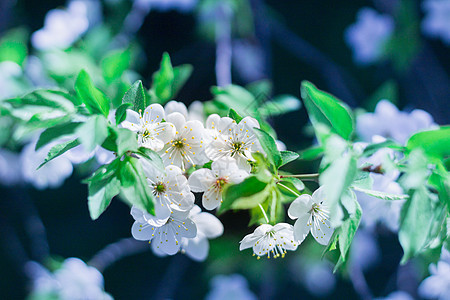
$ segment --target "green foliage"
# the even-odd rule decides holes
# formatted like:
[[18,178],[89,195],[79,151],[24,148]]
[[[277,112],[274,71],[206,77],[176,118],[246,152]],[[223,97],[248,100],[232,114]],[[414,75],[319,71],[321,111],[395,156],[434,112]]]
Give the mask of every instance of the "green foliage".
[[116,125],[118,125],[123,122],[126,118],[126,110],[130,108],[133,105],[130,103],[122,103],[117,109],[115,115]]
[[63,154],[69,150],[81,144],[78,140],[72,140],[74,141],[70,141],[53,146],[49,151],[44,161],[37,169],[39,169],[47,163],[57,157]]
[[438,129],[419,132],[411,136],[407,142],[406,148],[409,152],[414,150],[418,148],[422,149],[427,156],[442,159],[450,156],[450,126],[445,126]]
[[270,101],[265,101],[257,110],[258,114],[263,118],[277,116],[298,110],[301,108],[301,103],[299,99],[291,95],[279,95],[275,97]]
[[110,106],[110,101],[100,90],[96,88],[89,75],[84,69],[79,74],[76,80],[75,87],[78,96],[85,105],[88,110],[91,114],[103,114],[106,118],[109,112]]
[[409,198],[409,196],[407,195],[403,195],[391,194],[378,191],[370,190],[353,186],[354,190],[365,193],[370,196],[372,196],[380,199],[389,201],[396,200],[404,200]]
[[263,149],[267,155],[269,162],[275,166],[277,168],[281,166],[282,164],[282,158],[280,152],[277,148],[275,141],[268,133],[260,129],[256,128],[255,127],[254,131]]
[[36,144],[35,150],[37,151],[38,150],[42,147],[55,140],[63,136],[68,135],[74,134],[76,129],[83,123],[79,122],[68,122],[70,123],[66,123],[52,127],[49,128],[42,132]]
[[135,82],[125,94],[123,98],[123,104],[128,103],[132,105],[132,109],[137,112],[142,111],[142,113],[149,104],[150,104],[148,100],[147,99],[145,91],[141,80]]
[[290,151],[280,151],[281,158],[282,164],[281,162],[280,167],[285,165],[289,163],[298,159],[300,155],[297,153]]
[[188,65],[184,65],[173,68],[172,64],[168,53],[164,53],[161,62],[159,70],[153,74],[153,78],[152,85],[150,92],[151,96],[155,98],[154,100],[162,104],[174,98],[190,76],[192,72],[192,66]]
[[79,140],[87,151],[91,151],[95,149],[95,147],[102,144],[108,136],[107,120],[101,115],[94,115],[88,119],[85,123],[78,127],[76,131]]
[[116,50],[112,51],[105,56],[101,62],[102,75],[105,80],[109,84],[116,80],[120,78],[125,71],[130,67],[131,56],[130,49],[124,50]]
[[[265,189],[268,184],[259,180],[258,180],[256,176],[249,176],[245,180],[238,184],[227,186],[223,192],[223,202],[219,208],[218,213],[220,214],[231,208],[234,203],[237,199],[249,197],[255,195],[259,193]],[[255,203],[255,207],[258,203],[250,201],[246,201],[249,202]]]
[[237,122],[235,123],[240,123],[243,118],[233,109],[230,109],[228,114],[228,118],[229,117],[235,121]]
[[28,52],[27,48],[27,44],[28,34],[24,29],[19,28],[11,30],[4,34],[0,41],[0,62],[5,61],[11,61],[16,63],[22,66],[24,63]]
[[354,128],[354,121],[351,112],[347,106],[333,96],[316,88],[312,83],[303,80],[301,87],[301,95],[311,121],[316,131],[316,135],[321,142],[323,142],[323,137],[320,131],[316,130],[319,124],[324,125],[333,132],[336,133],[346,140],[350,140],[353,134]]

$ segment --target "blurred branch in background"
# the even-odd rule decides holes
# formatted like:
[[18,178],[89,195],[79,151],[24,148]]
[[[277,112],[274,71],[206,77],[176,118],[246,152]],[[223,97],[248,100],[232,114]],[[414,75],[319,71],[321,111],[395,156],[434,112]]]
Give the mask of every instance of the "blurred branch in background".
[[96,268],[101,272],[102,272],[108,267],[117,261],[127,256],[129,256],[143,252],[149,250],[149,244],[138,241],[133,238],[125,238],[127,239],[122,239],[117,242],[110,244],[100,251],[90,260],[88,264]]
[[[190,260],[186,256],[181,254],[177,254],[170,259],[170,262],[163,277],[161,278],[160,282],[159,287],[153,295],[155,296],[150,298],[157,299],[174,299],[175,294],[177,291],[181,281],[189,266]],[[144,298],[148,298],[148,296]]]
[[218,86],[223,87],[230,85],[232,81],[231,76],[232,49],[231,34],[231,19],[233,14],[232,10],[227,3],[218,6],[215,12],[216,16],[215,30],[216,42],[216,61],[215,68],[217,83]]
[[10,17],[12,16],[11,11],[11,9],[14,5],[16,1],[12,0],[3,0],[1,1],[0,2],[0,33],[3,33],[7,28],[10,21]]

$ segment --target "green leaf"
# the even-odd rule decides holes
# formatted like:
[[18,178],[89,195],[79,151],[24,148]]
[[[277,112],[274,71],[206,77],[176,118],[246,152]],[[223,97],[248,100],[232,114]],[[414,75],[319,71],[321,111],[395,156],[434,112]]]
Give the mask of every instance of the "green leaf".
[[159,102],[164,103],[171,99],[173,95],[172,94],[174,78],[174,71],[171,62],[169,54],[165,52],[162,57],[159,70],[153,74],[153,79],[151,91],[154,93],[159,100]]
[[150,149],[144,147],[140,147],[137,153],[143,156],[154,168],[163,172],[164,172],[165,169],[164,164],[160,155],[154,151]]
[[[212,94],[215,95],[215,100],[225,105],[229,108],[233,108],[239,115],[252,115],[256,110],[259,106],[259,104],[256,100],[253,95],[244,88],[240,86],[234,85],[230,85],[224,88],[220,87],[212,87],[211,90]],[[266,100],[265,98],[261,100]]]
[[364,149],[363,154],[364,157],[370,156],[379,150],[383,148],[388,148],[399,151],[404,151],[405,147],[394,141],[388,139],[388,140],[378,143],[370,144]]
[[280,166],[280,167],[285,165],[289,163],[290,162],[294,161],[298,159],[300,155],[297,153],[290,151],[280,151],[281,158],[282,162]]
[[404,200],[409,198],[409,196],[407,195],[401,194],[401,195],[385,193],[383,192],[361,188],[354,186],[353,185],[353,189],[357,191],[362,192],[370,196],[371,196],[384,200],[390,200],[388,201],[395,200]]
[[70,135],[74,133],[75,131],[82,123],[78,122],[69,122],[71,123],[67,123],[51,127],[42,132],[36,144],[35,150],[38,151],[37,150],[51,142],[57,139],[66,135]]
[[22,97],[4,100],[6,102],[11,104],[15,108],[20,108],[26,106],[34,106],[55,109],[68,113],[74,113],[75,111],[74,103],[72,102],[73,98],[70,94],[59,91],[47,90],[44,89],[40,90],[36,90]]
[[405,263],[408,259],[420,253],[424,247],[433,222],[435,222],[433,212],[432,202],[425,186],[423,186],[413,192],[411,196],[403,206],[401,211],[399,235],[399,241],[402,246],[404,253],[401,263]]
[[49,151],[44,161],[37,169],[39,169],[47,163],[57,157],[63,154],[67,151],[81,144],[78,140],[72,140],[74,141],[70,141],[53,146]]
[[361,208],[359,204],[356,200],[356,197],[352,191],[352,195],[351,198],[355,207],[355,212],[346,220],[342,224],[339,229],[339,247],[341,255],[342,260],[345,261],[347,260],[347,255],[354,237],[359,226],[361,220],[362,212]]
[[191,75],[194,68],[190,65],[186,64],[185,65],[181,65],[173,68],[173,72],[174,76],[172,87],[172,93],[171,98],[173,98],[177,95],[179,91],[184,85]]
[[27,47],[28,35],[27,31],[22,28],[10,30],[5,34],[3,35],[0,41],[0,62],[5,61],[11,61],[16,63],[19,65],[23,65],[27,56]]
[[280,95],[273,98],[272,100],[264,102],[257,110],[258,114],[263,118],[278,116],[287,113],[295,111],[300,109],[302,105],[299,99],[291,95]]
[[154,201],[151,190],[147,182],[146,176],[138,159],[131,157],[127,156],[121,163],[119,175],[120,182],[122,187],[121,190],[121,195],[127,200],[129,204],[137,206],[140,210],[146,211],[153,215],[155,214],[154,209]]
[[130,108],[133,105],[130,103],[124,103],[118,107],[115,114],[116,125],[118,125],[123,122],[126,118],[126,110]]
[[128,151],[135,152],[139,149],[138,148],[136,133],[124,128],[118,128],[110,126],[108,129],[109,134],[102,145],[102,147],[108,150],[115,152],[120,157]]
[[450,126],[444,126],[439,129],[419,132],[410,137],[410,138],[407,142],[406,149],[410,152],[415,149],[420,148],[424,151],[427,156],[439,158],[444,158],[450,156]]
[[117,172],[120,166],[120,157],[109,164],[101,167],[89,178],[87,179],[89,192],[88,197],[88,205],[91,218],[95,220],[103,213],[110,204],[113,197],[119,194],[120,190],[120,182],[117,176]]
[[250,176],[240,183],[234,185],[230,185],[225,188],[223,192],[223,202],[219,208],[218,213],[220,214],[231,208],[232,204],[238,199],[244,197],[249,197],[258,193],[264,190],[267,185],[267,183],[259,181],[255,176]]
[[313,160],[317,159],[323,155],[324,150],[323,146],[314,146],[300,152],[299,157],[300,159],[305,160]]
[[92,151],[97,145],[101,145],[104,142],[108,135],[108,124],[106,119],[101,115],[95,115],[90,118],[83,124],[77,128],[76,132],[79,140],[83,145],[87,151]]
[[269,189],[267,185],[266,188],[262,190],[262,191],[247,197],[241,197],[234,201],[231,205],[231,209],[250,209],[257,206],[267,200],[272,194],[270,189]]
[[127,50],[114,50],[109,53],[103,58],[101,62],[102,74],[105,80],[108,84],[121,77],[124,72],[130,67],[131,54],[128,48]]
[[145,108],[149,105],[148,100],[147,102],[145,91],[141,80],[135,82],[125,94],[123,98],[123,103],[129,103],[132,105],[132,109],[137,112],[141,111],[144,112]]
[[[348,189],[354,180],[357,172],[357,163],[355,158],[349,155],[345,155],[335,160],[320,176],[319,179],[320,185],[324,186],[326,194],[328,198],[330,211],[338,211],[341,197]],[[336,228],[340,223],[340,221],[337,214],[331,214],[331,224]]]
[[106,118],[109,112],[110,106],[110,102],[104,94],[100,90],[96,88],[89,75],[85,70],[81,70],[78,76],[75,83],[75,90],[78,96],[83,102],[88,110],[92,114],[103,114]]
[[279,168],[282,164],[282,158],[280,152],[277,147],[274,139],[269,134],[262,130],[255,127],[254,131],[263,149],[267,155],[269,162],[273,164],[276,168]]
[[[311,122],[316,130],[316,136],[317,134],[317,125],[320,124],[324,125],[331,129],[331,131],[338,134],[346,140],[350,140],[354,130],[354,122],[352,114],[349,108],[342,102],[333,96],[316,88],[312,83],[303,80],[301,87],[301,94]],[[318,137],[322,142],[320,135]]]
[[228,114],[228,118],[229,117],[238,123],[243,119],[242,116],[239,115],[234,109],[230,109]]

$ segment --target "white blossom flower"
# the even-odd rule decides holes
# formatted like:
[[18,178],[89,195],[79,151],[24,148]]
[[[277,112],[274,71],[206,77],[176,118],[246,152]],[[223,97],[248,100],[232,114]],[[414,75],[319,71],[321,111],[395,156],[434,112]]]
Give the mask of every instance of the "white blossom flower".
[[422,3],[422,8],[425,12],[425,17],[422,23],[422,31],[427,35],[431,37],[441,38],[446,45],[450,45],[450,0],[427,0]]
[[375,10],[365,7],[358,11],[356,23],[349,26],[345,32],[345,42],[352,48],[354,61],[359,64],[364,65],[373,63],[379,60],[383,54],[385,45],[393,33],[394,29],[394,20],[388,15],[378,14]]
[[254,254],[259,258],[267,254],[267,258],[270,258],[270,255],[275,258],[280,257],[284,257],[288,250],[293,251],[297,249],[299,242],[294,237],[294,229],[292,225],[285,223],[279,223],[274,226],[267,224],[263,224],[256,228],[254,232],[245,236],[240,243],[240,251],[252,247]]
[[173,124],[161,121],[165,118],[164,108],[159,104],[152,104],[145,109],[143,115],[132,110],[128,109],[127,112],[126,120],[121,123],[121,126],[137,133],[139,146],[145,147],[155,151],[159,151],[163,148],[165,143],[169,142],[173,137],[175,133],[175,127]]
[[312,235],[316,240],[316,241],[323,245],[327,245],[332,235],[334,230],[331,226],[329,215],[327,200],[324,187],[322,186],[315,191],[312,195],[303,194],[293,201],[288,210],[288,214],[291,219],[297,219],[294,225],[294,233],[295,239],[301,242],[305,239],[310,231]]
[[163,149],[160,152],[161,157],[166,165],[172,165],[177,166],[184,170],[190,165],[202,165],[209,161],[204,152],[205,147],[204,136],[204,128],[202,123],[195,120],[187,121],[181,113],[175,112],[167,115],[167,121],[173,123],[176,129],[175,135],[169,142],[165,144]]
[[4,99],[15,96],[19,95],[24,92],[23,87],[20,83],[19,80],[23,73],[21,67],[17,63],[10,61],[2,61],[0,64],[0,99]]
[[376,300],[412,300],[414,299],[411,295],[404,291],[394,291],[385,297],[377,298],[374,299]]
[[410,113],[399,111],[395,105],[386,100],[380,100],[377,105],[374,113],[366,113],[358,116],[356,125],[358,134],[364,141],[372,141],[373,136],[377,135],[392,139],[400,143],[404,144],[411,135],[421,130],[433,128],[436,124],[434,123],[431,115],[424,111],[419,109],[415,109]]
[[54,9],[49,11],[46,16],[44,26],[43,28],[33,33],[31,40],[34,47],[40,50],[61,49],[66,49],[73,43],[88,29],[89,23],[87,15],[88,12],[86,4],[82,1],[71,1],[66,9]]
[[181,252],[184,253],[193,259],[197,261],[204,261],[207,257],[209,250],[209,244],[208,239],[212,239],[220,236],[223,234],[224,228],[222,224],[218,218],[212,214],[206,212],[202,212],[199,206],[195,205],[189,213],[189,218],[196,224],[197,230],[197,235],[192,238],[182,238],[181,243]]
[[50,161],[42,167],[37,170],[38,166],[42,163],[47,156],[48,152],[54,145],[58,144],[58,142],[53,142],[41,148],[35,152],[35,148],[37,140],[35,139],[34,141],[28,144],[22,149],[21,156],[21,161],[22,173],[24,181],[32,184],[36,189],[44,189],[48,187],[53,188],[59,187],[64,181],[67,178],[72,174],[73,168],[72,164],[68,158],[64,154]]
[[190,176],[188,180],[190,188],[194,192],[204,192],[202,199],[202,203],[205,209],[211,210],[219,206],[222,201],[222,194],[224,187],[228,184],[235,184],[239,183],[248,176],[247,172],[238,168],[236,162],[233,158],[225,157],[211,163],[211,170],[205,168],[194,171]]
[[231,299],[248,300],[255,300],[258,298],[249,289],[247,281],[242,275],[238,274],[232,274],[227,276],[223,275],[217,275],[212,278],[210,283],[211,287],[210,292],[206,296],[205,300],[227,300]]
[[175,166],[167,166],[164,173],[152,166],[144,159],[140,159],[141,163],[148,182],[155,198],[155,217],[148,214],[149,223],[152,224],[153,220],[163,219],[163,222],[167,221],[172,211],[188,211],[194,206],[195,197],[190,190],[187,179],[182,173],[181,169]]
[[60,268],[56,270],[53,274],[36,262],[30,262],[26,264],[26,271],[33,281],[33,285],[32,294],[47,299],[79,300],[77,299],[95,300],[99,299],[108,300],[113,299],[110,295],[104,291],[104,282],[102,274],[95,268],[87,265],[78,258],[67,258],[62,264]]
[[431,275],[423,281],[420,285],[418,290],[419,294],[422,298],[429,299],[448,300],[450,296],[450,263],[446,261],[440,260],[437,265],[433,264],[430,265],[429,270]]
[[219,115],[215,114],[211,114],[206,120],[205,125],[207,140],[210,142],[214,140],[216,140],[223,134],[227,132],[228,132],[232,125],[236,123],[234,120],[228,117],[220,117]]
[[251,117],[245,117],[237,124],[233,122],[227,126],[226,130],[219,129],[220,135],[209,144],[207,148],[206,153],[211,160],[215,161],[223,157],[231,157],[236,159],[237,163],[240,168],[249,172],[251,167],[248,161],[253,160],[252,153],[261,151],[261,146],[254,132],[254,128],[259,128],[259,124],[257,120]]
[[168,115],[172,113],[177,112],[183,115],[184,116],[186,121],[196,120],[202,122],[202,124],[205,120],[205,115],[203,109],[203,104],[199,101],[194,101],[189,105],[188,109],[184,103],[172,100],[173,101],[170,101],[164,106],[165,114]]
[[195,224],[188,216],[189,212],[174,211],[163,225],[159,227],[146,223],[142,223],[137,220],[134,223],[132,227],[132,234],[135,239],[151,242],[153,248],[156,252],[161,251],[169,255],[175,255],[180,249],[181,240],[183,237],[188,238],[194,238],[197,234],[197,228]]

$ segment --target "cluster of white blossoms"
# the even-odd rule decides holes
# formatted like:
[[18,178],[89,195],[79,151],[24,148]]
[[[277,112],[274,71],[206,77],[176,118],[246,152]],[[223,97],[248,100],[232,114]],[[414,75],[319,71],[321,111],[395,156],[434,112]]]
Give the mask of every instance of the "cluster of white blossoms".
[[[120,125],[137,133],[139,146],[148,148],[158,153],[164,162],[165,170],[159,170],[144,159],[140,160],[149,185],[155,198],[155,216],[143,211],[136,207],[132,207],[131,214],[135,221],[132,227],[132,236],[138,240],[149,241],[156,255],[173,255],[181,251],[197,261],[206,259],[209,247],[208,239],[220,236],[223,232],[223,225],[214,215],[202,211],[195,203],[194,193],[202,193],[202,206],[207,210],[214,210],[221,205],[224,188],[228,185],[240,183],[250,174],[251,168],[252,154],[263,151],[254,130],[259,127],[258,121],[251,117],[245,117],[239,123],[231,118],[213,114],[206,118],[196,109],[195,113],[189,111],[183,103],[171,101],[164,107],[159,104],[153,104],[138,112],[127,110],[127,117]],[[258,227],[255,232],[244,237],[240,245],[241,250],[252,247],[255,256],[284,257],[288,250],[295,250],[310,231],[315,239],[326,246],[333,232],[329,219],[329,214],[323,189],[319,188],[312,196],[302,195],[294,201],[289,209],[289,216],[293,219],[297,219],[295,226],[285,223],[279,223],[275,225],[265,224]],[[197,168],[210,162],[209,167]],[[189,170],[195,170],[189,174]]]
[[[163,106],[154,103],[138,113],[127,109],[127,116],[121,126],[137,133],[139,146],[151,149],[160,155],[165,165],[165,171],[157,170],[154,166],[142,159],[141,161],[147,180],[155,199],[155,216],[134,207],[130,211],[135,221],[131,230],[134,238],[150,242],[156,255],[173,255],[180,251],[197,260],[206,260],[209,247],[208,239],[220,236],[223,232],[223,225],[214,215],[204,212],[195,203],[194,192],[198,193],[203,192],[202,204],[205,209],[212,210],[220,206],[224,189],[227,185],[239,183],[248,176],[251,168],[252,153],[262,151],[253,129],[259,127],[258,121],[250,117],[243,118],[239,123],[228,117],[222,117],[214,114],[205,119],[198,110],[190,112],[183,103],[172,101]],[[210,168],[197,168],[209,162],[211,162]],[[192,167],[197,169],[189,175],[187,173]]]

